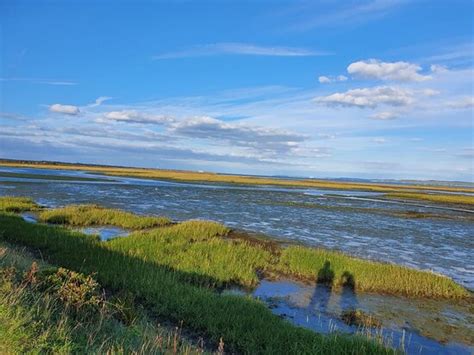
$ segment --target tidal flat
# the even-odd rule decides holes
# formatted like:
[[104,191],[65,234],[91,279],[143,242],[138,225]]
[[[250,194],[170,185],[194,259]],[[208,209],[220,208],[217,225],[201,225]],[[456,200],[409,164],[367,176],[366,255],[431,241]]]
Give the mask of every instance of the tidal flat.
[[[372,202],[382,196],[376,193],[360,192],[331,196],[334,192],[266,187],[215,186],[119,178],[115,181],[93,183],[87,182],[35,180],[30,183],[0,182],[0,195],[29,196],[33,198],[3,198],[4,215],[1,219],[2,238],[9,243],[23,245],[33,252],[37,251],[51,264],[86,274],[97,273],[98,281],[108,292],[125,288],[145,303],[147,309],[153,309],[153,316],[176,323],[183,322],[191,333],[202,335],[211,346],[206,350],[217,349],[222,337],[226,347],[237,352],[269,352],[278,348],[297,351],[343,351],[353,345],[358,353],[405,351],[409,353],[468,353],[472,351],[473,315],[469,277],[472,267],[461,255],[450,255],[464,265],[464,273],[440,261],[439,271],[406,263],[398,250],[391,253],[395,261],[382,255],[372,257],[358,253],[345,234],[351,232],[355,241],[359,232],[365,234],[367,246],[378,239],[389,243],[382,251],[390,249],[390,239],[395,236],[410,249],[416,246],[413,239],[406,236],[417,228],[430,225],[430,229],[418,233],[418,240],[428,247],[435,241],[468,253],[472,253],[472,223],[470,212],[460,211],[448,205],[434,209],[430,205],[416,206],[417,216],[409,216],[415,205],[400,203]],[[224,322],[223,316],[213,311],[210,303],[218,308],[225,305],[236,312],[226,315],[226,321],[235,323],[219,336],[214,327]],[[149,289],[156,281],[184,295],[168,292],[159,296]],[[265,324],[286,339],[276,343],[264,333]],[[239,316],[237,310],[249,308],[266,321]],[[331,226],[335,232],[326,238],[340,241],[338,246],[324,245],[324,234]],[[261,310],[243,301],[249,297],[264,305]],[[366,234],[375,223],[367,226],[374,218],[378,225],[377,234]],[[27,223],[10,213],[26,213],[25,218],[39,223]],[[463,231],[458,246],[452,241],[455,231]],[[246,322],[252,322],[252,335],[242,331]],[[104,241],[82,233],[101,234],[105,227]],[[342,229],[335,228],[346,219],[345,223],[359,222]],[[346,320],[355,318],[374,321],[364,324]],[[309,329],[310,333],[292,329],[295,325]],[[189,302],[200,309],[188,310],[185,302]],[[301,340],[299,346],[290,342],[295,337]],[[247,224],[249,220],[260,219],[259,224]],[[132,282],[132,273],[153,276],[138,276]],[[278,227],[282,233],[268,233]],[[266,313],[279,315],[276,321]]]

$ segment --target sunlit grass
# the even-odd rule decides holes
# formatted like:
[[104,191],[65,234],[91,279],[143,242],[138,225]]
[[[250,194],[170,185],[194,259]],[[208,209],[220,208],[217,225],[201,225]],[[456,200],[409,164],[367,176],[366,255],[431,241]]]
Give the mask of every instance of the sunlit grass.
[[397,265],[369,261],[351,257],[339,252],[296,246],[283,249],[276,269],[285,274],[309,280],[326,282],[336,288],[346,285],[353,287],[356,292],[372,292],[401,295],[411,297],[445,298],[458,299],[471,297],[467,290],[447,277],[429,272],[420,271]]
[[268,266],[273,256],[267,251],[257,247],[241,241],[232,241],[221,238],[230,232],[226,227],[218,223],[203,221],[188,221],[166,228],[162,228],[144,232],[137,232],[125,238],[118,238],[109,242],[108,246],[114,250],[138,257],[144,260],[151,261],[188,273],[195,283],[205,284],[217,287],[232,283],[249,287],[254,286],[260,281],[256,272]]
[[[97,280],[103,285],[113,290],[126,290],[147,303],[157,315],[176,322],[183,322],[183,326],[205,335],[215,345],[223,338],[227,351],[252,354],[261,353],[269,354],[338,353],[373,354],[393,352],[375,343],[356,336],[345,336],[336,334],[324,336],[305,329],[296,327],[276,316],[260,301],[236,295],[220,295],[208,289],[194,286],[185,281],[188,276],[183,272],[158,265],[159,260],[148,260],[139,256],[112,250],[108,243],[99,242],[94,238],[62,228],[38,224],[30,224],[13,215],[0,214],[0,237],[7,241],[25,245],[40,252],[51,263],[85,274],[96,273]],[[189,226],[189,230],[195,230]]]
[[0,199],[0,211],[9,212],[13,212],[17,213],[22,212],[39,209],[39,207],[31,198],[23,197],[2,196]]
[[135,229],[141,229],[167,225],[171,223],[170,219],[165,217],[147,216],[142,216],[116,209],[105,208],[95,205],[72,205],[66,207],[48,210],[45,210],[39,213],[39,220],[43,222],[54,224],[65,224],[73,226],[113,225],[124,228]]
[[457,204],[474,205],[474,195],[445,194],[430,194],[426,193],[398,192],[396,193],[391,193],[385,194],[385,197],[391,198],[421,200],[438,203]]

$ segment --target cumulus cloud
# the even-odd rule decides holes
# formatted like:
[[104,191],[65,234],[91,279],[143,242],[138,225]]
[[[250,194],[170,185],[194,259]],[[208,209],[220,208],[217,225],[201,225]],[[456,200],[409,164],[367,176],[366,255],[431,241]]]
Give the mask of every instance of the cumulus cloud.
[[316,98],[315,101],[321,104],[328,106],[354,107],[367,108],[375,108],[381,105],[385,105],[397,107],[411,105],[414,101],[414,93],[410,90],[398,87],[380,86],[378,87],[354,89],[344,92]]
[[102,118],[97,119],[100,122],[105,122],[109,121],[122,122],[136,123],[145,124],[164,124],[173,122],[175,120],[173,118],[165,115],[158,115],[140,112],[133,110],[123,110],[121,111],[113,111],[105,113]]
[[398,114],[394,112],[388,111],[381,111],[383,112],[378,112],[370,116],[370,118],[377,120],[390,120],[398,118]]
[[319,83],[323,84],[335,82],[342,82],[347,80],[349,79],[345,76],[343,75],[340,75],[336,76],[319,76],[318,80],[319,82]]
[[78,107],[73,105],[66,105],[58,104],[54,104],[50,106],[49,105],[49,110],[52,112],[70,115],[78,115],[80,111]]
[[394,62],[385,62],[375,59],[370,59],[365,61],[358,61],[350,64],[347,68],[348,73],[356,77],[366,79],[386,80],[408,82],[418,82],[431,79],[431,76],[427,75],[423,75],[419,73],[422,69],[419,65],[402,61]]

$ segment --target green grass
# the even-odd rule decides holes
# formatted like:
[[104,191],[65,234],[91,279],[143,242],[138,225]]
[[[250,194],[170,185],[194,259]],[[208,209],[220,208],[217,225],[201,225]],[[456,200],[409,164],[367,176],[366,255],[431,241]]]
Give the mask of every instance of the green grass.
[[376,262],[354,258],[338,252],[297,246],[292,246],[283,249],[276,269],[285,274],[299,278],[327,283],[337,288],[347,285],[353,287],[355,291],[401,295],[409,297],[421,297],[455,299],[471,298],[470,292],[447,277],[429,272],[420,271],[401,266]]
[[[428,272],[420,271],[396,265],[358,259],[336,252],[299,246],[284,248],[277,244],[270,249],[263,244],[251,243],[250,239],[240,238],[236,239],[226,238],[230,232],[228,228],[218,223],[203,221],[190,221],[170,226],[136,232],[125,238],[113,239],[107,243],[107,247],[115,251],[183,272],[189,280],[198,285],[221,287],[233,284],[249,287],[257,286],[261,272],[273,275],[284,275],[299,279],[317,281],[317,275],[327,261],[336,275],[330,283],[337,289],[341,286],[345,275],[351,274],[356,292],[373,292],[414,297],[447,298],[456,299],[469,297],[468,291],[447,277]],[[151,227],[154,220],[161,221],[162,217],[143,217],[118,210],[88,205],[84,206],[74,206],[42,211],[39,216],[40,221],[73,225],[115,225],[128,228],[144,228]]]
[[58,269],[33,257],[26,251],[1,242],[0,247],[0,354],[47,353],[63,354],[74,353],[124,353],[149,354],[172,353],[175,348],[178,353],[189,354],[199,354],[202,349],[192,345],[179,334],[180,330],[159,326],[147,316],[144,310],[136,306],[132,299],[121,295],[104,298],[100,286],[92,277],[75,273],[65,269]]
[[447,194],[416,193],[408,192],[398,192],[394,193],[388,193],[383,196],[390,198],[401,199],[420,200],[432,202],[437,203],[454,204],[465,205],[469,206],[474,205],[474,195]]
[[113,239],[107,243],[111,249],[176,269],[192,276],[194,283],[203,284],[214,287],[219,287],[230,284],[236,284],[249,287],[256,286],[259,280],[256,271],[264,268],[269,265],[272,258],[272,254],[265,250],[242,241],[233,241],[222,238],[229,233],[229,229],[218,223],[203,221],[188,221],[170,227],[135,233],[125,238]]
[[31,198],[23,197],[2,196],[0,199],[0,211],[7,212],[11,212],[18,213],[33,210],[39,209],[39,207]]
[[7,241],[25,245],[39,251],[51,263],[85,274],[96,273],[97,280],[106,287],[112,290],[124,290],[141,299],[149,305],[156,314],[176,322],[183,322],[184,327],[204,335],[215,345],[222,338],[227,351],[255,354],[317,354],[334,353],[371,354],[392,352],[375,343],[361,337],[337,335],[324,336],[305,329],[296,327],[276,316],[261,302],[250,298],[233,295],[220,295],[208,289],[194,286],[182,280],[187,278],[182,271],[174,270],[156,264],[156,262],[144,259],[139,256],[109,249],[108,243],[99,242],[94,238],[62,228],[24,222],[20,217],[4,214],[0,218],[0,236]]
[[73,226],[109,225],[130,229],[142,229],[167,225],[171,223],[170,219],[165,217],[147,216],[141,216],[128,212],[115,209],[105,208],[95,205],[72,205],[66,207],[42,211],[39,215],[39,220],[43,222],[54,224],[65,224]]

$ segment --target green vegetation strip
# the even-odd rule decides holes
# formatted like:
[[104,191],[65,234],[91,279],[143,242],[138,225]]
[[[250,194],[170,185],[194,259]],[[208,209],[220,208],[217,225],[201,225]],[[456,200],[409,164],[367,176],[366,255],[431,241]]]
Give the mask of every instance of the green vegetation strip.
[[346,353],[371,354],[392,352],[373,342],[363,338],[338,335],[323,336],[302,328],[296,327],[272,314],[263,303],[246,297],[231,295],[219,295],[212,291],[181,282],[181,271],[172,271],[159,265],[155,262],[110,249],[107,243],[102,243],[91,237],[62,228],[24,222],[20,217],[6,214],[0,214],[0,235],[4,240],[25,245],[38,250],[51,262],[74,271],[87,274],[96,273],[97,280],[103,285],[113,290],[126,290],[148,303],[157,314],[177,322],[183,321],[183,326],[202,333],[217,344],[222,336],[228,350],[246,353],[286,354],[291,353],[299,354]]
[[39,215],[39,220],[43,222],[54,224],[65,224],[75,226],[110,225],[132,229],[140,229],[163,226],[171,223],[170,219],[165,217],[145,216],[141,216],[128,212],[115,209],[105,208],[95,205],[73,205],[62,208],[42,211]]
[[401,199],[420,200],[432,202],[437,203],[454,204],[465,205],[474,205],[474,195],[448,194],[440,194],[422,193],[400,192],[395,193],[388,193],[383,196],[390,198]]

